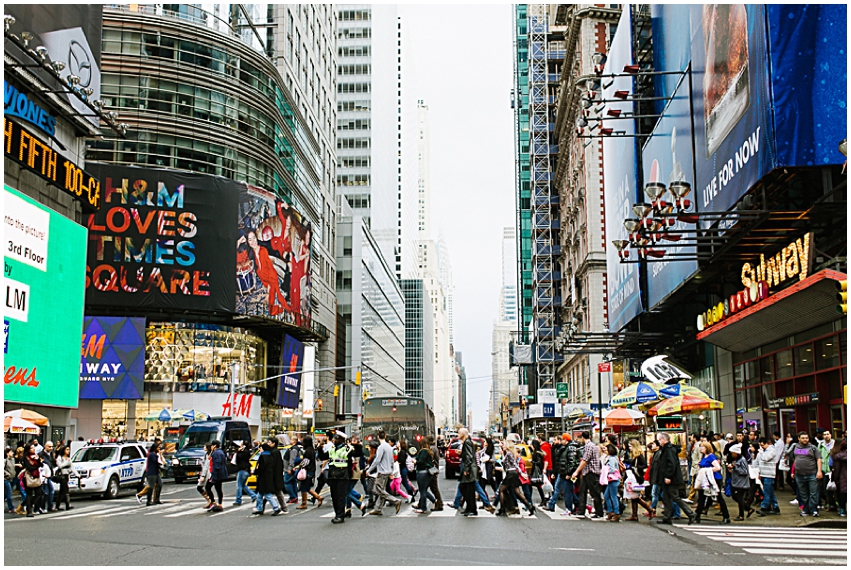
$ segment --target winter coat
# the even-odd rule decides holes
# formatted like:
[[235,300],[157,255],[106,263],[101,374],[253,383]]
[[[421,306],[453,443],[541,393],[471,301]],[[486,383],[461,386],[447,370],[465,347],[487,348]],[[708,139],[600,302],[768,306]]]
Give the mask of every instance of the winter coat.
[[682,486],[684,482],[682,471],[680,467],[678,453],[680,448],[668,442],[659,451],[654,458],[651,471],[651,484],[665,485],[665,479],[669,479],[672,485],[676,487]]
[[285,489],[284,464],[284,460],[281,451],[278,447],[270,448],[271,460],[273,467],[273,479],[275,492],[281,491]]
[[750,488],[751,482],[749,474],[749,470],[747,461],[744,456],[740,456],[733,466],[731,480],[731,484],[732,488],[741,489],[746,489]]
[[14,458],[6,457],[4,467],[4,480],[9,481],[14,480],[16,472],[15,466],[15,462]]
[[215,482],[218,481],[225,481],[228,479],[227,462],[227,457],[221,449],[216,449],[211,456],[212,461],[211,480]]
[[468,437],[463,443],[461,453],[461,476],[460,483],[475,483],[478,479],[478,470],[476,462],[475,445],[472,439]]
[[246,447],[240,451],[236,451],[236,466],[238,471],[250,471],[250,459],[252,452],[248,447]]
[[833,458],[833,479],[837,486],[838,493],[847,493],[847,450],[845,451],[841,451],[836,453]]
[[[257,483],[257,492],[261,494],[273,494],[277,491],[275,482],[277,471],[275,466],[274,455],[281,455],[275,450],[270,451],[266,445],[259,456],[254,472]],[[283,472],[281,469],[281,479]]]
[[764,449],[761,449],[757,455],[755,464],[759,469],[761,478],[775,478],[778,459],[776,455],[775,449],[773,446],[769,446]]

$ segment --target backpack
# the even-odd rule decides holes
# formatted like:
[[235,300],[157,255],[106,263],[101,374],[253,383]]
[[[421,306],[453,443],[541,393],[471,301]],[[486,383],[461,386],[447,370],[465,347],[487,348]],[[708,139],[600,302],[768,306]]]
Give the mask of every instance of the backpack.
[[286,458],[294,468],[302,462],[303,457],[302,452],[302,448],[298,444],[294,444],[287,450],[286,454]]

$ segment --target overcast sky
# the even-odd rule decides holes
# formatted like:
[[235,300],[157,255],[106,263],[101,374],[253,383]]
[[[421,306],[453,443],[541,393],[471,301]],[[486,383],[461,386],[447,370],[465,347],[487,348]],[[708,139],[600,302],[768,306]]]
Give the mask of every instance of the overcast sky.
[[513,112],[509,106],[513,77],[512,5],[407,5],[405,26],[415,54],[418,96],[429,106],[431,145],[431,221],[434,234],[441,232],[448,246],[455,282],[454,311],[455,349],[462,352],[467,375],[467,400],[472,403],[474,429],[484,428],[487,421],[487,403],[491,381],[491,332],[498,313],[498,301],[501,282],[501,244],[503,227],[514,226],[514,173]]

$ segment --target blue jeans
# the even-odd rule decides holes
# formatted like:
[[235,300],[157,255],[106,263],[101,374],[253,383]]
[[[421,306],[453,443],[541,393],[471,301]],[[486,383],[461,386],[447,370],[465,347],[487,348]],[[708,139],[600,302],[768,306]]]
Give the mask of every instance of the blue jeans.
[[800,497],[799,502],[806,514],[813,514],[817,512],[819,500],[819,484],[815,474],[811,475],[800,475],[796,474],[795,478],[799,491]]
[[417,508],[421,510],[427,510],[428,500],[432,500],[432,503],[436,503],[436,499],[432,494],[429,489],[432,476],[427,470],[421,470],[416,472],[417,480],[417,484],[419,492],[419,499]]
[[413,487],[410,482],[409,475],[409,471],[406,466],[400,466],[401,485],[404,487],[408,495],[413,495],[415,491]]
[[279,511],[281,508],[276,497],[275,493],[264,493],[266,494],[257,493],[255,501],[255,510],[260,513],[264,512],[264,501],[269,502],[273,509],[273,511]]
[[7,510],[14,510],[13,497],[13,492],[12,488],[11,481],[4,479],[4,495],[7,507]]
[[574,482],[564,476],[559,474],[555,482],[553,494],[549,501],[548,506],[549,509],[554,509],[560,497],[564,495],[565,510],[572,512],[574,511],[575,503]]
[[295,474],[285,473],[284,477],[285,489],[287,491],[290,500],[294,500],[298,498],[298,481]]
[[[491,504],[484,490],[478,481],[476,481],[475,486],[477,495],[482,499],[484,507],[490,507]],[[456,490],[456,494],[452,504],[456,508],[460,508],[460,503],[462,499],[462,494],[460,485],[458,485]]]
[[[653,484],[651,490],[651,507],[655,512],[659,499],[663,497],[664,489],[659,485]],[[673,505],[673,517],[677,518],[681,516],[681,512],[679,507],[675,502]]]
[[361,501],[362,496],[357,493],[354,489],[356,484],[359,480],[353,479],[349,480],[348,487],[348,493],[346,499],[346,508],[350,508],[352,503],[356,505],[359,509],[363,507]]
[[605,488],[604,497],[605,505],[605,509],[608,513],[619,514],[620,512],[618,496],[618,492],[620,481],[609,481]]
[[25,505],[26,501],[27,494],[25,485],[23,483],[20,479],[16,479],[17,485],[18,488],[21,496],[21,505]]
[[[47,482],[42,485],[42,500],[41,505],[45,510],[50,511],[53,507],[53,503],[54,491],[53,487],[52,482],[48,480]],[[816,495],[816,500],[818,500],[818,495]],[[816,485],[816,489],[818,488]]]
[[762,510],[770,510],[772,509],[779,510],[779,506],[774,489],[775,478],[763,477],[760,479],[762,480],[764,496],[761,506]]
[[237,472],[236,487],[236,491],[235,504],[241,504],[243,493],[248,494],[252,502],[256,501],[258,495],[245,484],[249,476],[249,471],[241,470]]

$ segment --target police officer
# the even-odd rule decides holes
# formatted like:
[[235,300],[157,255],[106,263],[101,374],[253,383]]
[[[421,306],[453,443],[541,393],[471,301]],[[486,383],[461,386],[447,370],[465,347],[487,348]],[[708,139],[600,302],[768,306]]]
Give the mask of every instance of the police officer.
[[346,500],[351,472],[351,463],[350,458],[353,448],[346,443],[347,434],[339,430],[334,433],[333,447],[329,452],[328,484],[330,488],[335,517],[331,523],[338,524],[345,522],[346,508]]

